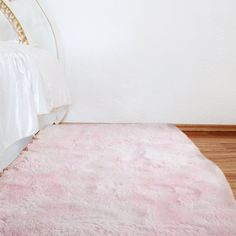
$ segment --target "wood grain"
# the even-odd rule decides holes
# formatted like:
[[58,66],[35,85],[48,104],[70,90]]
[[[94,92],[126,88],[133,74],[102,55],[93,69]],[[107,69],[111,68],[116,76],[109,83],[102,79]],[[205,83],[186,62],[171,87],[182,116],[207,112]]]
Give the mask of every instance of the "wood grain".
[[176,126],[182,130],[183,131],[204,131],[208,132],[208,131],[212,132],[217,131],[235,131],[236,133],[236,125],[216,125],[198,124],[177,124]]
[[219,132],[191,131],[185,131],[184,133],[198,146],[201,151],[206,157],[214,162],[221,168],[229,182],[234,193],[236,199],[236,132],[234,131]]

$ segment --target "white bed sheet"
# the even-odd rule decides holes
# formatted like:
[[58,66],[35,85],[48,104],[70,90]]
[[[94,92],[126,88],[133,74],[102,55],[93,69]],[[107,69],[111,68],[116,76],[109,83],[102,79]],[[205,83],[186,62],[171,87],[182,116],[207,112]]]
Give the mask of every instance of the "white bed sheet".
[[9,42],[7,43],[0,43],[0,154],[12,144],[18,140],[32,135],[38,131],[39,129],[38,115],[48,114],[56,108],[71,104],[70,103],[70,98],[67,86],[66,85],[65,74],[63,70],[63,66],[52,56],[46,51],[32,47]]

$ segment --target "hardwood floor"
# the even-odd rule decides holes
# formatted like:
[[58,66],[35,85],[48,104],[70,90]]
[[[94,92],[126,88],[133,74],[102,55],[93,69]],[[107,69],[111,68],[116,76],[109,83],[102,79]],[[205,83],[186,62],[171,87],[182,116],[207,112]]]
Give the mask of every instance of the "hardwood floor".
[[236,131],[228,131],[224,132],[222,131],[218,132],[192,131],[185,131],[184,133],[198,146],[203,154],[209,159],[216,163],[223,171],[230,184],[236,198]]

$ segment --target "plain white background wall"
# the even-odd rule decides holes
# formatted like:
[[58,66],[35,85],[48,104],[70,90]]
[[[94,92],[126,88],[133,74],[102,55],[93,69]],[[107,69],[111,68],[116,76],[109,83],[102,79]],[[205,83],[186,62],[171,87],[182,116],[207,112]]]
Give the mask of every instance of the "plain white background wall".
[[236,0],[230,0],[92,0],[44,0],[46,7],[54,19],[60,32],[65,51],[65,58],[69,84],[72,94],[73,104],[66,121],[85,122],[160,122],[183,123],[236,123]]

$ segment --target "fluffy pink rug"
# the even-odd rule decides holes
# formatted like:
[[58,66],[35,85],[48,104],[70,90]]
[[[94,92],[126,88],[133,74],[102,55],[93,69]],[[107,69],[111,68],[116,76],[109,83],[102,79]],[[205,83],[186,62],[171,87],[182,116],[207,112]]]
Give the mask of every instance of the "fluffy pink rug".
[[38,236],[57,235],[108,236],[215,236],[236,236],[236,205],[230,188],[222,172],[212,163],[205,158],[201,154],[188,138],[173,126],[161,125],[61,125],[48,128],[40,133],[38,137],[11,167],[0,177],[0,235]]

